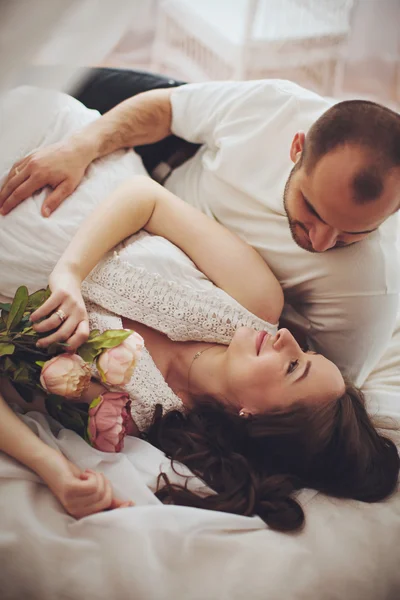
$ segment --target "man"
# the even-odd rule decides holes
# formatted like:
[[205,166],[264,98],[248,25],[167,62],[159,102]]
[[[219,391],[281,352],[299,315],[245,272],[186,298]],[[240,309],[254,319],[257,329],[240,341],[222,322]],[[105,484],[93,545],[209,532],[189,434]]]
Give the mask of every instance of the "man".
[[[384,107],[363,100],[334,104],[292,83],[278,80],[243,82],[214,82],[173,87],[174,83],[167,82],[164,87],[133,96],[62,144],[42,150],[14,165],[0,193],[0,203],[4,214],[35,191],[49,184],[53,189],[42,210],[46,217],[75,189],[92,161],[119,148],[155,143],[173,133],[187,141],[201,146],[191,158],[173,170],[164,162],[155,167],[155,174],[167,188],[234,231],[259,251],[271,267],[283,286],[287,303],[285,315],[287,321],[301,328],[311,339],[315,348],[337,363],[346,375],[361,384],[379,359],[393,331],[398,302],[399,282],[396,252],[397,216],[393,216],[400,206],[400,116]],[[178,164],[182,161],[173,154],[167,162]]]

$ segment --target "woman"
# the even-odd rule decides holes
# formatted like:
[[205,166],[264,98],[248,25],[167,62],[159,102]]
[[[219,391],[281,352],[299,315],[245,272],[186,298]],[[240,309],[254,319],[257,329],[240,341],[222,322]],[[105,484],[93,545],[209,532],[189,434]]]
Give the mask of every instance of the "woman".
[[[216,493],[200,497],[186,489],[170,485],[167,479],[158,494],[167,501],[252,515],[258,513],[273,529],[296,530],[304,521],[303,511],[292,495],[301,487],[312,487],[331,495],[375,502],[389,495],[396,486],[399,469],[399,458],[395,445],[376,431],[365,410],[361,393],[345,382],[335,365],[322,356],[303,351],[286,329],[276,332],[273,325],[279,318],[283,302],[282,291],[273,274],[256,252],[228,231],[147,178],[139,178],[123,185],[90,216],[75,236],[50,277],[51,296],[32,316],[37,332],[52,332],[40,342],[45,346],[56,341],[66,341],[72,350],[87,339],[90,318],[92,325],[112,325],[119,314],[125,327],[135,330],[144,338],[146,349],[127,388],[132,400],[132,433],[143,434],[172,458],[187,464]],[[229,345],[199,341],[174,341],[154,328],[128,318],[135,313],[135,302],[129,298],[129,271],[118,272],[118,260],[110,258],[96,268],[83,284],[89,319],[81,292],[82,283],[106,252],[142,228],[152,234],[164,236],[184,251],[207,277],[264,322],[254,319],[255,328],[237,327]],[[15,456],[11,442],[5,450]],[[162,407],[168,411],[161,417]]]

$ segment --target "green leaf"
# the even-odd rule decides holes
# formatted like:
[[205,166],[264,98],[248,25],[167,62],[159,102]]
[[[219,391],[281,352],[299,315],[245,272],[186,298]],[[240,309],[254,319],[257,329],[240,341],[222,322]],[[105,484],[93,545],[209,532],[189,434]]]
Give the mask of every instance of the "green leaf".
[[13,379],[13,376],[15,371],[17,367],[13,361],[8,357],[10,356],[5,356],[5,358],[0,359],[0,374],[5,376],[11,380]]
[[28,291],[25,285],[18,288],[13,301],[7,319],[7,327],[9,331],[18,324],[23,316],[26,307],[28,302]]
[[46,361],[35,361],[35,364],[42,368],[43,368],[44,365]]
[[83,439],[91,446],[92,446],[92,443],[90,439],[89,431],[89,427],[87,426],[84,431]]
[[84,438],[88,420],[88,404],[72,403],[64,400],[62,397],[54,395],[50,395],[45,398],[45,405],[48,413],[65,427],[74,431]]
[[76,353],[86,362],[90,364],[92,364],[97,356],[101,353],[100,349],[98,350],[94,348],[89,344],[85,343],[77,349]]
[[10,343],[0,343],[0,357],[2,356],[11,355],[14,353],[15,349],[15,348],[14,344]]
[[0,302],[0,310],[4,311],[9,312],[11,308],[11,303],[4,303]]
[[29,327],[25,327],[21,332],[21,335],[26,336],[38,336],[38,334],[30,325]]
[[91,345],[97,349],[109,349],[117,346],[120,344],[132,334],[132,331],[128,330],[108,330],[103,333],[97,336],[91,341],[86,343]]
[[103,350],[112,348],[117,346],[123,342],[128,337],[133,333],[129,330],[109,330],[101,334],[100,334],[98,330],[93,330],[90,335],[87,342],[82,345],[77,351],[77,352],[85,362],[92,364],[101,353]]
[[7,356],[6,357],[4,361],[4,370],[7,372],[14,372],[16,368],[16,367],[13,361]]
[[[47,350],[47,354],[50,355],[59,354],[65,352],[69,348],[68,344],[59,342],[56,342],[49,345],[46,350]],[[46,332],[46,336],[47,336],[49,332]]]
[[27,305],[27,309],[33,312],[46,301],[51,294],[50,288],[45,288],[47,289],[42,289],[38,290],[29,296]]
[[15,371],[13,376],[13,380],[22,383],[28,383],[30,380],[30,375],[28,367],[24,364],[22,363]]
[[35,389],[31,386],[31,385],[13,381],[12,384],[18,393],[25,401],[29,403],[31,402],[35,399],[36,395]]
[[92,401],[89,406],[89,410],[96,407],[97,406],[101,403],[103,397],[99,396],[92,400]]
[[100,367],[98,359],[96,362],[96,366],[101,378],[101,380],[104,384],[106,381],[106,376],[102,368]]
[[93,329],[90,333],[88,339],[88,341],[91,341],[99,335],[100,335],[100,330],[96,329]]

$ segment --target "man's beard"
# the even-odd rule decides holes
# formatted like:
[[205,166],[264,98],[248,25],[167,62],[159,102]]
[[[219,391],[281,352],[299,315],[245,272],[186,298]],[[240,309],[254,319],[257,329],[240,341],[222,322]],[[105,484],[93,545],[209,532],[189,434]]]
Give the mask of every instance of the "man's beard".
[[[287,202],[290,184],[293,176],[298,169],[301,165],[301,161],[294,165],[286,182],[284,190],[283,203],[287,218],[291,234],[293,240],[298,246],[307,251],[312,253],[316,253],[309,239],[308,232],[306,228],[303,223],[292,218],[288,209]],[[306,234],[306,239],[302,236],[299,235],[299,228]]]

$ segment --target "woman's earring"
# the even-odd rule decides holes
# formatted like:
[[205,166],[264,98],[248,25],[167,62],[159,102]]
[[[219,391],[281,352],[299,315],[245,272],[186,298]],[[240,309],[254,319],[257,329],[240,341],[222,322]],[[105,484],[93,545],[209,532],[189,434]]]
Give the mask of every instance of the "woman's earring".
[[243,409],[242,408],[239,412],[239,416],[246,419],[250,417],[251,415],[247,410]]

